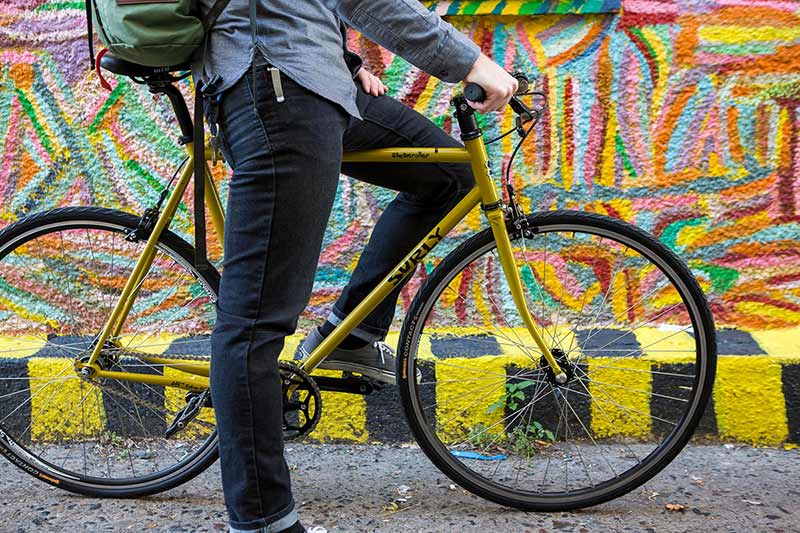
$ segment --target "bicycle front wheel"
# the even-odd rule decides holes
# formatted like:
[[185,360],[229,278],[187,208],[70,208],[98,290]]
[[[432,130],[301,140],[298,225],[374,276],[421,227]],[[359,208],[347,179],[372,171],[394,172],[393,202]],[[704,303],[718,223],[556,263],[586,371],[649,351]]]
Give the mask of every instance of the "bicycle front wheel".
[[[132,497],[159,492],[183,483],[205,469],[218,457],[214,413],[207,405],[179,432],[167,436],[166,430],[187,402],[185,389],[110,378],[88,379],[75,370],[75,362],[88,357],[145,245],[143,240],[126,238],[137,226],[138,218],[127,213],[97,208],[63,208],[27,217],[0,231],[0,452],[15,464],[41,480],[66,490],[95,496]],[[152,266],[139,284],[138,295],[119,334],[106,341],[98,364],[109,371],[180,376],[181,362],[210,363],[209,336],[216,317],[214,304],[220,276],[214,272],[204,277],[192,267],[193,249],[175,234],[165,230],[157,244]],[[158,365],[147,357],[158,356]]]
[[[566,384],[557,382],[518,314],[510,294],[491,232],[487,230],[467,240],[437,266],[416,297],[404,323],[398,347],[398,380],[405,413],[415,437],[429,458],[449,477],[473,493],[504,505],[535,511],[569,510],[594,505],[617,497],[644,483],[667,465],[691,437],[709,399],[715,371],[716,347],[713,320],[700,286],[684,263],[669,249],[644,231],[618,220],[582,212],[559,211],[530,215],[510,229],[513,253],[538,330],[568,376]],[[421,369],[422,380],[407,379]]]

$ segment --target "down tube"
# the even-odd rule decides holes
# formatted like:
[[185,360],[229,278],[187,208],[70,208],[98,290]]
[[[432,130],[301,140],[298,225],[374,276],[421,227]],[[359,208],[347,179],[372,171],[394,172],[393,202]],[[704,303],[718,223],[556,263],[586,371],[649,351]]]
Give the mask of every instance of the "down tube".
[[480,202],[480,193],[477,188],[473,188],[415,247],[366,297],[312,352],[302,365],[303,370],[310,372],[359,324],[363,321],[376,306],[387,297],[390,292],[407,277],[412,274],[415,268],[430,251]]

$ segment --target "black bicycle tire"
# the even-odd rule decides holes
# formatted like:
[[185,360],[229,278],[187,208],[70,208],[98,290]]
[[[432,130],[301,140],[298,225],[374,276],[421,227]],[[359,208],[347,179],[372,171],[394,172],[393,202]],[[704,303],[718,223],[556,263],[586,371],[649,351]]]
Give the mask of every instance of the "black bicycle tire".
[[[530,214],[526,218],[529,227],[535,231],[540,227],[574,224],[620,234],[655,254],[669,266],[685,285],[689,296],[696,307],[691,315],[694,326],[702,325],[702,344],[705,348],[704,367],[697,372],[694,386],[702,386],[688,418],[684,415],[679,433],[669,437],[647,457],[644,463],[627,471],[623,475],[633,472],[632,477],[594,494],[560,499],[556,497],[522,497],[499,492],[480,483],[464,472],[465,468],[441,445],[434,442],[414,404],[413,389],[416,385],[406,377],[414,374],[411,355],[416,349],[420,331],[425,320],[426,305],[432,297],[438,297],[437,289],[463,267],[463,262],[477,251],[495,241],[491,231],[487,229],[474,235],[446,256],[429,276],[414,298],[403,324],[398,343],[397,366],[398,386],[405,417],[417,442],[429,459],[449,478],[474,494],[499,504],[527,511],[547,512],[566,511],[598,505],[630,492],[655,476],[671,462],[689,441],[701,418],[711,396],[716,367],[716,337],[713,319],[703,291],[687,266],[675,253],[650,234],[624,221],[596,214],[577,211],[553,211]],[[520,236],[520,230],[509,222],[508,227],[512,240]]]
[[[135,498],[162,492],[187,482],[206,470],[218,457],[218,441],[215,429],[206,442],[195,454],[195,458],[182,467],[177,468],[177,464],[170,468],[167,474],[145,476],[146,482],[125,485],[115,482],[105,485],[75,479],[60,472],[58,468],[28,452],[21,445],[14,443],[0,426],[0,453],[13,464],[34,477],[49,484],[74,493],[101,498]],[[136,228],[140,219],[136,216],[122,211],[95,207],[65,207],[38,213],[22,218],[0,231],[0,260],[8,253],[7,244],[16,245],[51,231],[54,225],[81,227],[108,228],[110,224],[130,231]],[[159,238],[159,243],[177,254],[189,265],[193,264],[194,248],[173,232],[165,230]],[[214,293],[218,294],[220,274],[209,264],[206,270],[211,275],[204,281]],[[203,275],[195,271],[199,279]],[[36,232],[37,227],[43,230]]]

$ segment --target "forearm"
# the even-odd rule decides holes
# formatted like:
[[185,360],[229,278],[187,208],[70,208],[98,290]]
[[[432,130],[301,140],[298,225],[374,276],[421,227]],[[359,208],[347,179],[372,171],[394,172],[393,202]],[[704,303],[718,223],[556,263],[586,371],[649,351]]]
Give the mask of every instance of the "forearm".
[[324,4],[349,25],[358,30],[379,44],[402,57],[423,70],[447,82],[459,82],[465,77],[480,54],[480,50],[478,46],[434,13],[426,9],[416,0],[322,0]]

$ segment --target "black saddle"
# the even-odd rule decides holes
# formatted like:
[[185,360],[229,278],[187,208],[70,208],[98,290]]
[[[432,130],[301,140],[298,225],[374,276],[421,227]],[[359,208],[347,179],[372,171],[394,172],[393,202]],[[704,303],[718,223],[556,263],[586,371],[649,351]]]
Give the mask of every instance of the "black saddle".
[[189,71],[191,68],[189,63],[179,65],[164,67],[154,67],[146,66],[130,62],[114,56],[107,52],[100,60],[100,66],[104,69],[116,74],[145,79],[153,77],[168,75],[173,72]]

